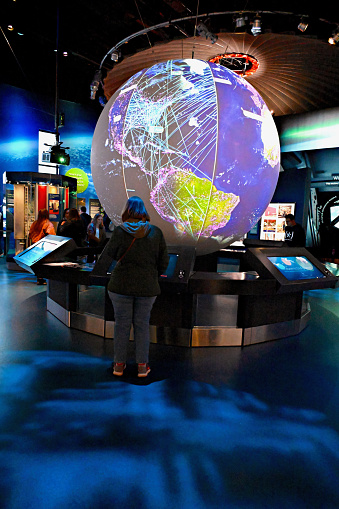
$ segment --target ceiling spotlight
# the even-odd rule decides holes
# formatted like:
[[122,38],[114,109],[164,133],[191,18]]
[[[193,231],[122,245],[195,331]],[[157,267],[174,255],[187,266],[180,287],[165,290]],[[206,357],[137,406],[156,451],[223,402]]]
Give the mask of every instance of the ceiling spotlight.
[[207,27],[203,23],[199,23],[196,28],[197,32],[199,36],[205,36],[206,39],[210,39],[213,45],[217,40],[218,38],[218,36],[209,31]]
[[101,69],[100,69],[96,71],[94,77],[90,86],[91,93],[90,97],[93,101],[94,100],[96,96],[96,92],[98,91],[102,77],[102,73]]
[[11,25],[8,25],[7,28],[9,31],[13,31],[14,29],[15,28]]
[[305,32],[308,26],[308,23],[307,23],[305,18],[303,17],[302,17],[299,24],[298,23],[298,28],[301,32]]
[[331,36],[328,40],[329,44],[334,45],[335,45],[339,43],[339,26],[337,30],[338,31],[333,32],[332,37]]
[[253,21],[251,31],[254,36],[256,36],[260,34],[261,32],[261,17],[258,15],[257,14]]
[[244,27],[246,25],[245,18],[241,15],[235,19],[235,25],[237,29],[240,28]]
[[119,50],[117,51],[113,51],[111,54],[111,60],[114,62],[118,62],[121,57],[121,51]]

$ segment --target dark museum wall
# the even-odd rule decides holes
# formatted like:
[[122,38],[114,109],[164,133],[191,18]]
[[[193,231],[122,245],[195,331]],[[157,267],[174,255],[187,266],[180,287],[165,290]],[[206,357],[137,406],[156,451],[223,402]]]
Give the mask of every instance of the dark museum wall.
[[279,175],[279,178],[276,190],[272,199],[273,203],[295,202],[296,205],[295,212],[296,221],[306,227],[308,210],[308,206],[311,180],[311,169],[307,168],[301,169],[293,168],[282,171]]

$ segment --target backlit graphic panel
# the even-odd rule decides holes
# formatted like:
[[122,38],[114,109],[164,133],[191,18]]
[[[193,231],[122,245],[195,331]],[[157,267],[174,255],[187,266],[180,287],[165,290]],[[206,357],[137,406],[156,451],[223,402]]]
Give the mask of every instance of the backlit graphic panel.
[[114,224],[121,223],[121,211],[128,197],[136,194],[144,200],[152,221],[162,229],[169,244],[195,245],[199,254],[225,247],[243,236],[259,220],[274,192],[279,173],[280,153],[278,134],[270,112],[259,94],[243,79],[220,65],[198,60],[177,60],[160,63],[133,76],[112,97],[101,114],[93,138],[91,163],[93,180],[100,201]]

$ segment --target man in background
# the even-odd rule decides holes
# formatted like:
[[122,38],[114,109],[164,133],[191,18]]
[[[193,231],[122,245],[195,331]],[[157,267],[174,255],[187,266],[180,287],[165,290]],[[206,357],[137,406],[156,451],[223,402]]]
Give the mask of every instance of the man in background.
[[85,229],[86,233],[87,232],[87,228],[90,223],[92,218],[91,217],[86,211],[86,207],[81,205],[80,212],[81,210],[80,217],[84,225]]
[[285,229],[285,244],[290,247],[305,247],[306,239],[305,231],[302,226],[295,221],[295,216],[292,214],[287,214],[285,217],[286,224]]

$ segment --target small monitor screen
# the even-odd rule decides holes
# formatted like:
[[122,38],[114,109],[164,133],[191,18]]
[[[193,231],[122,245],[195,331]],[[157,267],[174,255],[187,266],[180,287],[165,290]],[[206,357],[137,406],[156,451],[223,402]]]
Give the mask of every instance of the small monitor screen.
[[176,266],[179,254],[169,254],[169,262],[168,266],[166,270],[162,275],[161,273],[161,277],[170,277],[168,278],[173,277]]
[[60,244],[54,243],[46,240],[42,240],[39,242],[30,249],[25,251],[21,255],[20,253],[16,256],[23,262],[29,266],[36,262],[60,246]]
[[267,258],[281,273],[284,277],[290,281],[321,278],[325,278],[327,277],[304,256],[273,256]]

